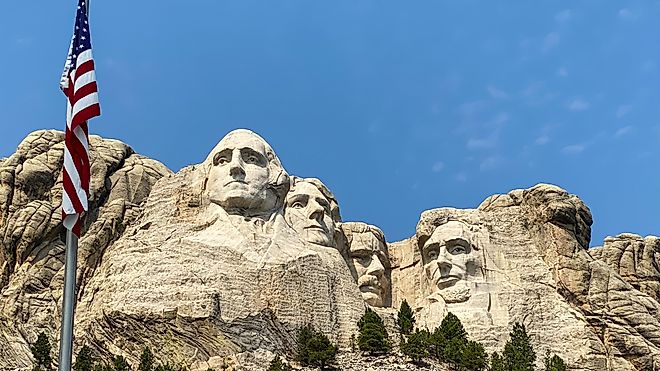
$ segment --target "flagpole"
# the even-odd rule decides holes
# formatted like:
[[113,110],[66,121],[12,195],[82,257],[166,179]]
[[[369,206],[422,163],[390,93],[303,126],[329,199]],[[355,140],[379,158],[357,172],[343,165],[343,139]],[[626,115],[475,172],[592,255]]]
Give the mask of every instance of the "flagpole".
[[76,288],[76,275],[77,257],[78,239],[72,231],[67,228],[65,271],[63,297],[63,309],[60,341],[59,364],[58,371],[71,371],[73,337],[73,325],[75,304]]
[[[77,251],[78,249],[78,237],[74,234],[72,229],[67,229],[65,257],[65,272],[63,293],[62,316],[59,356],[59,371],[72,371],[73,332],[74,316],[76,300]],[[89,17],[90,0],[86,0],[87,5],[86,9],[87,17]],[[78,214],[78,218],[82,218],[82,214]]]

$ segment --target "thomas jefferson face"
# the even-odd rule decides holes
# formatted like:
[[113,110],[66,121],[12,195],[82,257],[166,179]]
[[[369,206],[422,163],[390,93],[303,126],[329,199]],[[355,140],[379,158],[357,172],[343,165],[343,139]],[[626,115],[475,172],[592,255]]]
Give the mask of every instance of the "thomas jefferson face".
[[303,180],[296,183],[287,195],[286,200],[285,218],[289,225],[300,234],[303,239],[313,244],[331,247],[334,247],[335,243],[334,239],[335,225],[331,212],[331,203],[315,185],[309,182]]
[[471,233],[466,225],[457,221],[450,221],[437,227],[422,248],[422,256],[426,275],[429,281],[437,287],[438,292],[448,294],[449,299],[456,299],[452,293],[455,288],[466,281],[468,277],[475,275],[477,260],[471,240]]
[[384,302],[384,297],[388,291],[389,287],[389,282],[385,273],[385,267],[389,265],[387,255],[385,251],[386,247],[372,232],[368,231],[363,233],[353,233],[349,254],[355,268],[357,275],[357,282],[363,298],[369,305],[377,307],[383,306]]
[[267,211],[275,206],[275,198],[268,188],[269,172],[268,161],[265,144],[261,138],[247,131],[233,131],[223,138],[212,155],[212,165],[208,179],[209,195],[211,202],[218,204],[227,210],[236,209],[259,211]]

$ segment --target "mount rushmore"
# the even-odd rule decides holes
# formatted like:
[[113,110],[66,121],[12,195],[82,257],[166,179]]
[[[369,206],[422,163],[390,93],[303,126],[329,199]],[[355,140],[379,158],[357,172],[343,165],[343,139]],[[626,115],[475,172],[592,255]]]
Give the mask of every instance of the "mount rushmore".
[[[539,354],[549,351],[560,355],[572,370],[660,370],[660,238],[625,234],[606,239],[601,247],[590,248],[592,216],[585,203],[557,186],[542,184],[489,197],[475,209],[438,208],[424,211],[409,239],[389,243],[383,230],[367,223],[342,220],[338,200],[318,178],[299,178],[288,173],[273,149],[264,139],[249,130],[237,129],[223,137],[202,162],[173,173],[157,161],[139,155],[123,142],[92,136],[90,140],[92,171],[90,207],[79,243],[75,349],[86,344],[99,354],[121,354],[134,362],[146,344],[161,358],[189,364],[193,370],[228,365],[238,370],[262,369],[275,353],[291,353],[297,329],[309,323],[329,337],[346,351],[365,308],[371,307],[391,325],[403,299],[411,304],[419,327],[435,328],[449,311],[457,315],[472,338],[483,343],[488,351],[501,349],[514,322],[524,323]],[[54,344],[58,340],[64,268],[64,229],[61,223],[63,132],[37,131],[25,138],[14,154],[0,162],[0,369],[31,369],[30,345],[44,331]]]

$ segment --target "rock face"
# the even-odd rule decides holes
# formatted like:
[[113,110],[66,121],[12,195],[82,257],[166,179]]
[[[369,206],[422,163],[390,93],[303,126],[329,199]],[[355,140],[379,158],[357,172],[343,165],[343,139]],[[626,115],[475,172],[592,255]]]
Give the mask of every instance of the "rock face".
[[[261,371],[275,352],[291,355],[296,330],[309,322],[346,350],[367,304],[383,317],[394,342],[396,309],[404,299],[414,308],[418,326],[434,328],[449,311],[460,317],[471,338],[482,342],[489,351],[501,351],[514,322],[525,323],[540,359],[547,350],[563,357],[573,370],[651,370],[660,368],[660,321],[658,252],[660,239],[627,234],[606,239],[603,247],[589,250],[591,213],[580,199],[555,186],[543,185],[489,197],[476,209],[434,209],[423,212],[412,237],[388,244],[381,229],[361,222],[342,222],[338,201],[319,179],[290,176],[269,144],[249,130],[236,130],[226,135],[201,163],[173,174],[158,162],[139,156],[121,142],[91,137],[92,182],[91,207],[80,242],[75,347],[86,344],[101,355],[122,354],[135,364],[144,345],[149,345],[158,357],[205,371],[209,367]],[[46,332],[54,345],[58,339],[63,277],[64,232],[60,216],[63,133],[43,130],[29,135],[10,158],[0,160],[0,361],[0,369],[31,369],[29,345],[41,330]],[[347,369],[401,369],[394,359],[368,365],[347,352],[339,362]]]
[[[0,276],[0,368],[11,369],[31,366],[29,343],[34,342],[39,331],[45,331],[54,343],[58,336],[62,292],[65,231],[61,223],[62,162],[63,158],[64,133],[55,131],[39,131],[31,134],[21,143],[14,154],[0,163],[0,265],[2,269]],[[91,211],[87,217],[78,252],[78,280],[81,293],[98,266],[105,250],[137,216],[140,204],[144,202],[156,180],[171,172],[158,162],[135,154],[130,147],[120,142],[90,136],[91,179],[90,202]]]

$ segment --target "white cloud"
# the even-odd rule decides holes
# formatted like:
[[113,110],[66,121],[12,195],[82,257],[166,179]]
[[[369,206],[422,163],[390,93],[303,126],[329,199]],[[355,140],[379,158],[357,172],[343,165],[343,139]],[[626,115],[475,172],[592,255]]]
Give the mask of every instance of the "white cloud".
[[641,68],[641,70],[644,72],[651,72],[655,70],[656,66],[656,65],[655,61],[651,60],[646,60],[642,63]]
[[505,92],[495,87],[495,86],[490,85],[486,88],[491,97],[495,99],[505,99],[509,98],[509,95]]
[[492,148],[496,146],[497,142],[496,136],[492,136],[485,138],[470,138],[466,145],[468,149],[473,150]]
[[468,179],[467,174],[464,172],[460,172],[455,175],[454,179],[459,182],[466,182]]
[[562,67],[561,67],[557,70],[556,74],[557,76],[562,77],[566,77],[568,76],[568,72],[566,68]]
[[623,8],[618,11],[618,17],[623,20],[633,20],[637,18],[638,16],[636,13],[631,10],[627,8]]
[[486,106],[486,102],[478,100],[478,101],[467,102],[460,105],[458,108],[459,111],[462,115],[471,116],[475,115],[483,110]]
[[541,49],[543,52],[547,52],[554,48],[558,45],[560,41],[560,37],[559,33],[555,32],[551,32],[545,36]]
[[632,107],[631,105],[622,105],[617,108],[616,115],[617,118],[622,118],[631,111]]
[[436,161],[438,162],[434,163],[431,170],[433,171],[431,172],[441,172],[445,167],[445,166],[444,162],[440,161]]
[[490,156],[482,161],[480,165],[480,171],[487,171],[494,170],[500,167],[503,161],[501,157],[499,156]]
[[632,126],[626,126],[621,128],[620,128],[615,132],[614,136],[617,138],[619,138],[631,132],[633,128]]
[[550,140],[550,138],[549,136],[544,134],[545,135],[542,135],[535,140],[535,144],[538,145],[543,145],[547,144]]
[[588,110],[590,107],[590,103],[584,100],[577,98],[568,103],[567,108],[572,111],[581,111]]
[[586,148],[587,147],[583,144],[572,144],[574,145],[569,145],[562,148],[561,151],[563,154],[570,155],[576,155],[582,153]]
[[561,11],[555,15],[555,20],[560,23],[564,23],[569,21],[572,17],[572,10],[568,9],[566,9]]

